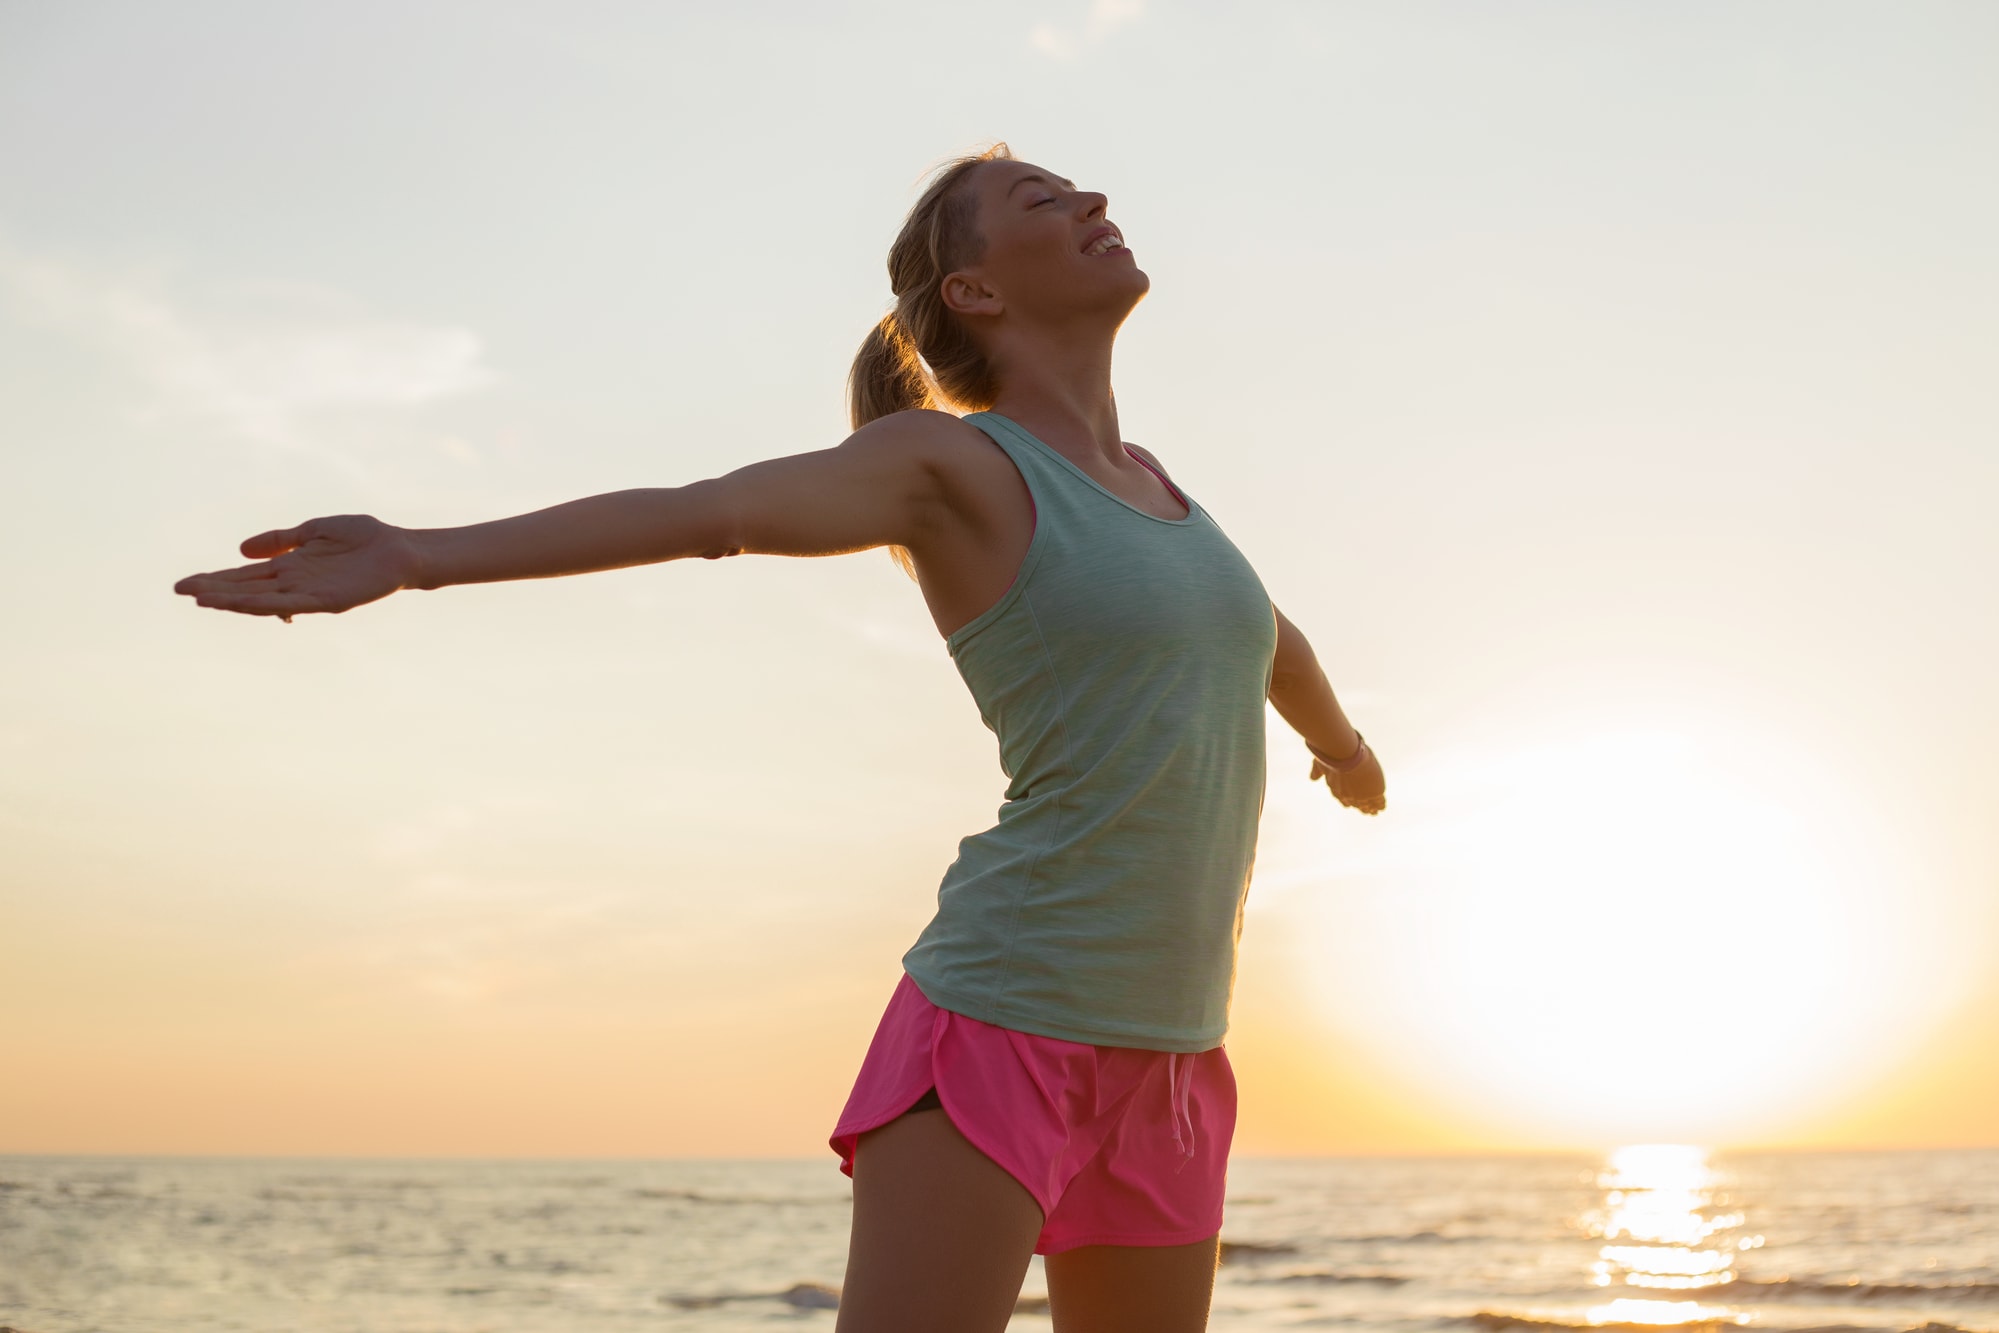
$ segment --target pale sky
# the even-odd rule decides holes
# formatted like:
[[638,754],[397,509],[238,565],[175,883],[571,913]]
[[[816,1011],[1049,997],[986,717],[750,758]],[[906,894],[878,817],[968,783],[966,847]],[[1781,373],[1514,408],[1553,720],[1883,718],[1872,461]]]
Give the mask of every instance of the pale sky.
[[0,1152],[819,1155],[959,838],[989,825],[1004,788],[994,746],[910,584],[881,552],[819,562],[749,558],[417,594],[291,626],[198,609],[169,590],[258,531],[348,511],[414,527],[476,522],[624,486],[674,485],[841,440],[847,363],[889,298],[883,256],[929,165],[995,139],[1107,197],[1153,289],[1122,335],[1116,381],[1124,429],[1217,517],[1308,637],[1389,775],[1388,812],[1366,820],[1305,782],[1305,751],[1273,712],[1271,785],[1228,1045],[1243,1095],[1238,1153],[1443,1152],[1683,1141],[1726,1146],[1999,1146],[1998,526],[1999,9],[1983,2],[1048,4],[9,4],[0,27],[0,606]]

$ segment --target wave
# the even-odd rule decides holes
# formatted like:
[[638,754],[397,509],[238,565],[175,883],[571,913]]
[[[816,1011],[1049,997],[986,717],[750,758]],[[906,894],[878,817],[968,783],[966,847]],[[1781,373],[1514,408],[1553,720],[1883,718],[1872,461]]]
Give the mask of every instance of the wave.
[[[1219,1264],[1264,1262],[1271,1259],[1297,1256],[1301,1251],[1296,1244],[1281,1242],[1240,1242],[1223,1240],[1220,1244]],[[1327,1237],[1324,1242],[1330,1244],[1389,1244],[1456,1243],[1491,1239],[1479,1236],[1446,1236],[1433,1230],[1412,1233]],[[1358,1277],[1354,1280],[1379,1281],[1380,1275]]]
[[[730,1302],[762,1300],[776,1300],[797,1309],[838,1309],[841,1289],[817,1282],[799,1282],[780,1292],[751,1292],[688,1296],[661,1295],[660,1303],[686,1310],[711,1309]],[[1049,1314],[1049,1299],[1045,1296],[1019,1296],[1013,1309],[1016,1314]]]
[[507,1251],[489,1251],[489,1261],[492,1266],[519,1273],[564,1276],[576,1274],[597,1275],[607,1274],[614,1270],[586,1261],[574,1261],[562,1258],[516,1258]]
[[1317,1271],[1290,1273],[1239,1279],[1246,1284],[1301,1284],[1324,1285],[1370,1284],[1386,1286],[1398,1286],[1413,1280],[1407,1276],[1391,1274],[1344,1274],[1321,1270]]
[[1786,1277],[1772,1280],[1739,1279],[1700,1291],[1703,1297],[1721,1296],[1740,1300],[1849,1300],[1863,1302],[1919,1302],[1942,1301],[1956,1304],[1999,1303],[1999,1283],[1979,1282],[1927,1284],[1913,1283],[1827,1282]]
[[[1442,1322],[1465,1325],[1489,1333],[1718,1333],[1722,1330],[1739,1330],[1741,1326],[1729,1319],[1695,1321],[1667,1326],[1614,1322],[1598,1324],[1536,1319],[1490,1311],[1479,1311],[1471,1315],[1447,1319]],[[1769,1333],[1893,1333],[1893,1326],[1836,1324],[1773,1329]],[[1946,1323],[1931,1321],[1906,1333],[1971,1333],[1975,1331]]]
[[[1537,1330],[1547,1333],[1675,1333],[1713,1333],[1717,1330],[1738,1328],[1732,1321],[1721,1319],[1674,1324],[1664,1331],[1659,1326],[1616,1322],[1597,1324],[1538,1319],[1482,1310],[1472,1314],[1445,1321],[1463,1324],[1487,1333],[1532,1333]],[[1877,1330],[1853,1329],[1848,1333],[1881,1333]]]
[[820,1283],[799,1281],[783,1291],[723,1293],[695,1296],[662,1295],[658,1298],[660,1303],[687,1310],[709,1309],[731,1302],[759,1300],[777,1300],[798,1309],[836,1309],[839,1302],[839,1289]]
[[683,1188],[648,1188],[635,1188],[628,1192],[630,1197],[649,1200],[670,1200],[702,1204],[739,1206],[818,1205],[845,1202],[844,1197],[832,1195],[812,1196],[765,1196],[718,1194]]
[[1218,1265],[1226,1265],[1234,1263],[1257,1263],[1272,1259],[1297,1255],[1300,1249],[1294,1244],[1277,1242],[1269,1243],[1233,1241],[1219,1241]]

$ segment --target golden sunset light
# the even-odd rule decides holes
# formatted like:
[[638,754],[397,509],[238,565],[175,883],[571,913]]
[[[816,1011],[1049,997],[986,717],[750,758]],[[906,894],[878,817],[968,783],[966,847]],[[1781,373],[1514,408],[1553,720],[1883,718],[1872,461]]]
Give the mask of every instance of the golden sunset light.
[[1654,716],[1645,725],[1556,714],[1530,735],[1409,773],[1401,798],[1426,821],[1420,838],[1374,829],[1357,839],[1274,836],[1266,871],[1288,885],[1313,875],[1302,859],[1318,854],[1316,902],[1287,887],[1285,902],[1316,921],[1288,943],[1332,1023],[1348,1015],[1356,1037],[1434,1088],[1475,1086],[1490,1112],[1538,1142],[1610,1142],[1678,1128],[1723,1141],[1756,1142],[1827,1098],[1852,1092],[1892,1065],[1912,1031],[1925,1031],[1976,989],[1979,944],[1953,930],[1934,878],[1837,773],[1760,735],[1747,720]]
[[0,921],[0,1333],[740,1333],[781,1320],[839,1333],[1270,1333],[1313,1325],[1366,1333],[1999,1333],[1999,171],[1999,6],[1982,0],[1507,0],[684,3],[427,0],[375,5],[0,4]]

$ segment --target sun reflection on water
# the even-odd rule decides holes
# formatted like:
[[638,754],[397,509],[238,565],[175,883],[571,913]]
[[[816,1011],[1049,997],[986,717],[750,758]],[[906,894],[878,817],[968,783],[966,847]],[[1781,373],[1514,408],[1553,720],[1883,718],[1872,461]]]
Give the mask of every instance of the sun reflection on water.
[[[1613,1151],[1595,1183],[1603,1192],[1602,1205],[1582,1219],[1590,1235],[1604,1241],[1591,1268],[1594,1285],[1692,1293],[1724,1286],[1736,1280],[1735,1258],[1743,1251],[1761,1246],[1763,1237],[1741,1234],[1745,1217],[1727,1206],[1705,1148],[1680,1144],[1630,1145]],[[1588,1310],[1589,1323],[1673,1327],[1694,1324],[1747,1323],[1750,1316],[1699,1301],[1620,1296]]]

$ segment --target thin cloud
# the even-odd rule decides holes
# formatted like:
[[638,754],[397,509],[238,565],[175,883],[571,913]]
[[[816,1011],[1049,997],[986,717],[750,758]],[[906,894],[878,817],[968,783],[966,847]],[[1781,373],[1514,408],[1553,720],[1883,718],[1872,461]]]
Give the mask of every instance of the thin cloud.
[[1043,54],[1057,60],[1073,60],[1086,50],[1097,45],[1114,32],[1139,18],[1143,14],[1144,0],[1094,0],[1084,21],[1079,27],[1036,24],[1029,33],[1029,43]]
[[340,294],[313,288],[258,289],[223,294],[224,311],[197,313],[187,302],[171,299],[156,281],[109,274],[26,254],[0,241],[0,293],[29,317],[96,346],[137,375],[155,393],[143,416],[186,417],[217,423],[245,441],[323,454],[316,428],[333,412],[397,412],[485,388],[498,378],[484,362],[482,340],[466,327],[420,325],[371,315]]

